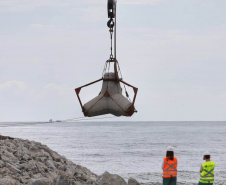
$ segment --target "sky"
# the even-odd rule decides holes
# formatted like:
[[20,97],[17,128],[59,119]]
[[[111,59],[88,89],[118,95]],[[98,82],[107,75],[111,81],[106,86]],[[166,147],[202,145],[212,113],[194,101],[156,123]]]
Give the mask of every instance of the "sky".
[[[226,19],[226,0],[118,0],[117,7],[117,58],[125,81],[139,88],[136,104],[137,114],[130,118],[121,117],[108,120],[122,121],[226,121]],[[102,75],[103,67],[110,54],[110,38],[107,23],[108,19],[107,15],[106,0],[10,0],[0,0],[0,110],[0,122],[7,121],[43,121],[83,117],[74,89],[89,82],[99,79]],[[81,91],[82,101],[86,102],[96,96],[100,92],[101,83]],[[134,97],[132,92],[129,97]]]

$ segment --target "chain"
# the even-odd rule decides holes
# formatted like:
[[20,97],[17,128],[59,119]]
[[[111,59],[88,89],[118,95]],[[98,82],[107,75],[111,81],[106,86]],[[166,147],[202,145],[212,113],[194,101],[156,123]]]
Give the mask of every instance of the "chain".
[[113,59],[112,49],[113,51],[112,47],[113,49],[112,45],[113,45],[112,39],[113,41],[112,35],[113,37],[113,31],[110,30],[110,34],[111,42],[111,50],[110,59]]
[[111,29],[109,30],[110,32],[111,45],[111,49],[110,60],[114,59],[113,58],[112,49],[113,51],[112,47],[113,49],[112,45],[113,45],[112,39],[113,41],[113,35],[114,29],[113,31],[114,25],[114,21],[112,17],[107,23],[107,26]]
[[[113,18],[109,18],[111,19],[107,22],[107,26],[111,29],[109,30],[110,32],[111,46],[110,51],[111,49],[110,60],[110,61],[114,59],[113,56],[112,49],[113,51],[112,47],[113,49],[113,34],[114,30],[113,29],[115,24]],[[131,101],[125,85],[124,84],[125,93],[127,97],[129,100],[130,101]],[[122,75],[119,64],[118,65],[118,61],[117,63],[119,70],[120,73],[122,78],[123,78]],[[109,74],[110,63],[109,61],[108,72]],[[106,72],[107,68],[107,66],[105,69]]]

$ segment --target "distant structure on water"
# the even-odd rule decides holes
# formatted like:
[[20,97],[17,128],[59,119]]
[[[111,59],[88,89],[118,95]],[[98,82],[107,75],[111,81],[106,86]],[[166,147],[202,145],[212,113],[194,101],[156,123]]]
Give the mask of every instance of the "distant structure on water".
[[54,121],[51,119],[50,118],[49,123],[58,122],[63,122],[59,120]]

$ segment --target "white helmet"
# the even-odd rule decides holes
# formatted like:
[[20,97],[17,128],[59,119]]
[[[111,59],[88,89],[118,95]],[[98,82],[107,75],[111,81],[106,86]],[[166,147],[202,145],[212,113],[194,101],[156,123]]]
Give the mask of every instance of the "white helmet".
[[167,151],[172,151],[173,153],[174,149],[172,146],[168,146],[167,149]]
[[210,152],[206,151],[205,151],[203,155],[205,156],[206,155],[210,155]]

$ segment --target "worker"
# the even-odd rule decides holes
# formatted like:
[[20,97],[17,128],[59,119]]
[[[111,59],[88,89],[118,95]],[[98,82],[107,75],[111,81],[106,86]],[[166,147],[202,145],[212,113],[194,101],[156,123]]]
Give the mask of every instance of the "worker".
[[163,160],[162,166],[163,174],[163,185],[176,185],[177,179],[177,159],[178,158],[174,157],[174,150],[172,146],[168,146],[167,149],[166,153],[166,157]]
[[211,161],[210,158],[211,156],[209,152],[204,152],[203,156],[203,160],[207,161],[203,163],[202,164],[200,168],[200,180],[198,185],[213,185],[214,179],[214,172],[215,162]]

